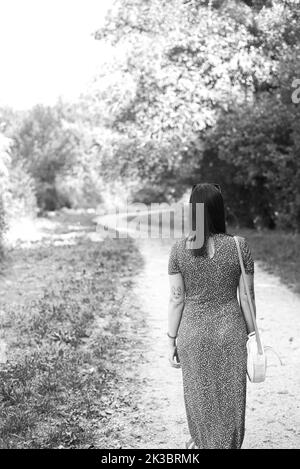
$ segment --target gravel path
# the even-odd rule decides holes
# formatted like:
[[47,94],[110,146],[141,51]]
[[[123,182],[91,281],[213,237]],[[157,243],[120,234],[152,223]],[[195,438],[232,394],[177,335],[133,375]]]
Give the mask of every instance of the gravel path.
[[[300,448],[300,415],[299,390],[300,380],[299,376],[300,362],[300,298],[280,283],[279,279],[265,272],[256,264],[255,286],[259,325],[265,345],[273,346],[283,361],[283,367],[272,352],[268,353],[268,372],[266,382],[259,384],[248,383],[246,427],[246,433],[243,448]],[[137,446],[141,448],[184,448],[184,443],[188,437],[183,400],[181,370],[170,368],[167,359],[167,342],[166,337],[167,319],[168,286],[167,267],[168,255],[171,244],[168,240],[137,240],[146,265],[135,282],[135,292],[140,301],[147,324],[145,335],[145,363],[141,365],[141,378],[146,378],[147,385],[143,394],[145,414],[148,424]]]

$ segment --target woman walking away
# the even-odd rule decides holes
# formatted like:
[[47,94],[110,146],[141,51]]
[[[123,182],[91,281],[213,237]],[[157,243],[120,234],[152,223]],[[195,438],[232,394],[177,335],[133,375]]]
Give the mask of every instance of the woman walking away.
[[[179,240],[172,246],[169,259],[168,271],[170,282],[170,296],[168,318],[168,338],[170,349],[169,359],[172,366],[182,368],[184,399],[188,425],[191,438],[185,447],[204,449],[241,448],[244,436],[246,395],[247,335],[254,330],[241,273],[236,245],[233,236],[226,234],[224,205],[220,187],[214,184],[197,184],[193,189],[190,197],[192,220],[192,230],[188,236]],[[238,237],[245,267],[247,282],[254,302],[254,263],[248,244],[244,238]],[[204,203],[204,226],[199,224],[195,217],[197,203]],[[204,228],[204,244],[200,247],[194,243]],[[241,308],[238,301],[237,290],[239,294]]]

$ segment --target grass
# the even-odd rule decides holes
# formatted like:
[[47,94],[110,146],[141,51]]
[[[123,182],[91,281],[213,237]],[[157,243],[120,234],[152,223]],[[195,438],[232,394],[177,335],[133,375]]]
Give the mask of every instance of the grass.
[[[124,364],[118,361],[118,355],[128,353],[138,339],[137,333],[130,333],[129,310],[121,306],[130,288],[131,280],[142,261],[132,242],[128,239],[116,240],[107,239],[102,243],[93,243],[87,240],[80,240],[76,246],[67,247],[69,264],[76,264],[76,272],[70,273],[46,288],[41,298],[16,306],[5,305],[6,313],[4,327],[11,333],[10,352],[12,359],[0,367],[0,448],[74,448],[105,447],[105,438],[109,436],[108,416],[114,407],[127,409],[132,406],[133,392],[128,396],[125,391],[130,390],[131,380],[127,379]],[[59,247],[62,265],[65,261],[63,248]],[[123,384],[117,387],[121,379]]]
[[266,270],[280,277],[280,279],[294,291],[299,294],[300,292],[300,234],[296,234],[280,231],[275,231],[267,230],[257,231],[249,229],[244,229],[236,230],[232,229],[228,231],[232,233],[237,233],[247,238],[250,247],[255,260],[259,261]]

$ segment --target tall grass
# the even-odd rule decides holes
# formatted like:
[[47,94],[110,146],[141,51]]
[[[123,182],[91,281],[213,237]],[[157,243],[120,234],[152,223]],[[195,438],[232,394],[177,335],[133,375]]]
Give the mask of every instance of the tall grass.
[[82,270],[80,276],[74,273],[46,290],[41,298],[19,307],[6,306],[6,321],[4,325],[11,336],[10,351],[10,361],[0,367],[0,440],[2,448],[78,448],[102,445],[96,438],[100,427],[104,425],[107,407],[107,389],[116,388],[116,382],[124,369],[122,365],[118,367],[118,354],[132,346],[132,340],[127,333],[128,321],[123,321],[125,314],[121,306],[125,288],[122,279],[125,275],[128,280],[126,289],[140,259],[131,240],[107,240],[100,244],[83,241],[73,248],[75,257],[76,251],[86,252],[86,268]]

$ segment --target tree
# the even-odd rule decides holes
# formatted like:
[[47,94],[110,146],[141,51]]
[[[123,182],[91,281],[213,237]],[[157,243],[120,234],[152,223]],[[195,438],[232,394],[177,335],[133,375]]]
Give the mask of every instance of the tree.
[[[291,173],[298,174],[297,156],[299,131],[293,123],[299,112],[290,100],[292,79],[300,73],[296,66],[300,40],[299,7],[292,1],[246,1],[224,0],[215,1],[151,0],[127,0],[116,2],[103,28],[96,33],[96,39],[110,41],[116,51],[114,67],[129,85],[130,93],[122,93],[123,82],[116,80],[113,85],[113,95],[116,101],[108,120],[107,125],[122,136],[122,146],[116,145],[112,159],[118,161],[118,167],[137,172],[143,180],[161,182],[168,178],[182,187],[207,177],[221,178],[228,196],[228,209],[251,226],[257,220],[271,227],[283,220],[283,213],[288,212],[289,227],[299,226],[296,207],[285,184]],[[108,96],[106,88],[96,96],[105,103]],[[253,194],[262,193],[262,198],[250,196],[251,189]],[[299,195],[299,185],[293,184],[295,191]],[[238,210],[236,199],[242,197]]]
[[56,177],[61,173],[71,166],[77,154],[79,145],[79,139],[75,132],[70,130],[63,121],[58,109],[54,108],[38,105],[25,113],[19,120],[10,130],[13,141],[14,142],[12,156],[14,161],[18,161],[22,160],[27,169],[34,179],[36,188],[37,203],[41,210],[53,210],[68,203],[58,192],[56,186]]

